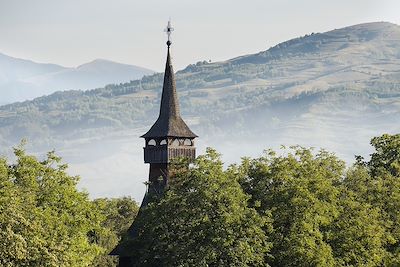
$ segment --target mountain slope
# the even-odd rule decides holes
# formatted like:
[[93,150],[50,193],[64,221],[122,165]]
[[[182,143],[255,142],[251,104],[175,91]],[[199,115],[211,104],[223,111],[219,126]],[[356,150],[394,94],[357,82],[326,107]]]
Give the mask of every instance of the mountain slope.
[[106,60],[98,59],[74,68],[67,68],[59,65],[38,63],[28,60],[14,58],[0,53],[0,91],[2,96],[0,102],[1,103],[20,101],[33,98],[54,92],[58,90],[79,89],[91,89],[103,86],[107,84],[124,82],[141,78],[145,75],[153,74],[154,72],[150,70],[136,66],[118,63]]
[[14,80],[18,80],[27,78],[32,76],[39,75],[51,72],[55,72],[65,70],[66,68],[58,65],[52,64],[46,64],[36,63],[32,61],[10,57],[4,54],[0,53],[0,83],[9,82]]
[[[215,63],[200,62],[190,65],[177,73],[176,78],[183,116],[199,136],[200,153],[205,146],[214,146],[226,155],[226,161],[231,162],[244,155],[257,155],[264,148],[295,144],[327,148],[350,161],[354,154],[367,155],[369,151],[368,142],[371,137],[386,132],[400,132],[400,26],[388,23],[380,22],[356,25],[324,33],[317,33],[293,39],[261,52]],[[158,115],[162,78],[162,74],[155,74],[141,79],[118,85],[111,85],[94,90],[57,92],[51,95],[33,100],[0,107],[0,142],[3,147],[8,147],[26,136],[31,140],[31,148],[40,151],[55,148],[70,162],[77,172],[93,179],[85,178],[82,183],[95,195],[107,195],[132,194],[139,199],[143,188],[140,184],[146,174],[146,167],[142,163],[142,141],[137,137],[145,132]]]

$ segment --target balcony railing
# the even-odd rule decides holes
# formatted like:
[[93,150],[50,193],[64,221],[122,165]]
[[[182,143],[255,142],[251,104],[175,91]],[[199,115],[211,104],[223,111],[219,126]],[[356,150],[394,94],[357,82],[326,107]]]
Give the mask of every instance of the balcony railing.
[[167,163],[171,162],[172,159],[181,157],[186,158],[188,158],[192,160],[195,159],[196,155],[195,147],[182,147],[184,146],[179,147],[157,146],[148,146],[144,148],[144,159],[145,163]]

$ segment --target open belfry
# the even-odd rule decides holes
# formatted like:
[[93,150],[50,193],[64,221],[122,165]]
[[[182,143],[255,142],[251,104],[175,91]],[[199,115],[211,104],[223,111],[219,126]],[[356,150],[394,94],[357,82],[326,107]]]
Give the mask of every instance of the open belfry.
[[[167,47],[167,56],[164,77],[161,100],[160,110],[158,118],[148,132],[140,137],[145,138],[144,157],[144,162],[150,164],[147,190],[137,216],[141,216],[141,210],[150,202],[153,194],[161,194],[164,190],[170,177],[169,167],[172,160],[178,158],[186,158],[191,160],[195,159],[196,153],[196,149],[194,145],[194,140],[197,136],[189,128],[180,115],[179,103],[176,89],[176,85],[171,58],[170,48],[172,43],[170,39],[170,35],[173,30],[169,21],[165,30],[168,36]],[[135,260],[128,255],[130,255],[129,248],[120,244],[109,254],[119,256],[119,266],[121,267],[134,265]],[[135,238],[138,234],[137,226],[134,221],[128,231],[129,238]]]

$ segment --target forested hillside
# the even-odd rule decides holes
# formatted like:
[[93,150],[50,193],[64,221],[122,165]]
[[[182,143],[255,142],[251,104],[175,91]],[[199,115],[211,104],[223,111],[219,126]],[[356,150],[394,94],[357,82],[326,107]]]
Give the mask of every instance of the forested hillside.
[[[366,156],[370,149],[367,144],[370,137],[386,132],[398,132],[400,123],[400,26],[388,23],[380,22],[357,25],[324,33],[314,33],[287,41],[261,52],[221,62],[197,62],[176,73],[177,84],[183,116],[200,137],[199,146],[214,145],[231,159],[238,155],[232,144],[245,144],[249,153],[261,153],[262,147],[275,147],[281,144],[298,144],[325,147],[336,152],[347,160],[352,158],[355,150]],[[83,148],[97,154],[107,150],[107,160],[125,160],[118,155],[120,147],[136,147],[130,150],[141,161],[140,141],[135,141],[157,117],[163,75],[159,73],[126,83],[107,86],[103,88],[87,91],[65,91],[32,100],[0,107],[0,143],[3,148],[12,146],[22,138],[28,138],[32,149],[39,151],[55,148],[70,157],[79,162],[79,168],[86,168],[79,159]],[[128,179],[125,173],[116,179]],[[108,140],[112,140],[112,145],[107,145]],[[253,145],[260,151],[254,152]]]

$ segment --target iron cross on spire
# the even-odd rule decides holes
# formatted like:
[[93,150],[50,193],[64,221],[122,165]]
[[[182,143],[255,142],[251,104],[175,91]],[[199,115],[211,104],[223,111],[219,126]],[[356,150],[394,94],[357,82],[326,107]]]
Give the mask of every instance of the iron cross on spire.
[[174,32],[174,28],[171,25],[171,20],[169,20],[165,29],[164,32],[166,32],[168,37],[167,45],[168,47],[169,48],[172,42],[170,40],[170,36],[172,32],[173,30]]

